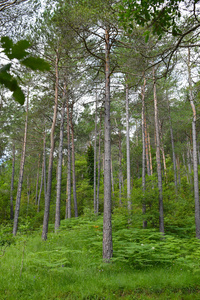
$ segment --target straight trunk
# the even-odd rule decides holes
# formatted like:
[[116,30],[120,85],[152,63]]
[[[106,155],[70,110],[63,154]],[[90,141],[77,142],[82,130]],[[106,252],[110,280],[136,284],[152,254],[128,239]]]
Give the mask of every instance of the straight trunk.
[[195,218],[196,232],[196,236],[199,240],[200,238],[200,216],[199,197],[199,191],[198,172],[198,165],[197,152],[196,123],[196,110],[194,102],[194,96],[192,90],[191,68],[190,65],[190,48],[188,48],[188,70],[189,90],[189,97],[191,106],[193,113],[192,129],[193,145],[193,159],[194,179],[194,185],[195,205]]
[[70,134],[70,120],[69,103],[69,99],[68,90],[66,95],[67,97],[67,133],[68,144],[67,151],[68,149],[67,156],[67,186],[66,203],[66,209],[65,218],[71,218],[71,151]]
[[153,74],[154,92],[154,105],[155,123],[156,142],[156,153],[157,171],[158,180],[159,198],[159,222],[160,232],[164,234],[164,221],[163,202],[162,181],[161,159],[160,158],[160,144],[159,131],[158,116],[157,97],[156,90],[156,86],[155,71],[153,67]]
[[167,94],[167,99],[168,111],[168,115],[170,127],[170,131],[171,141],[172,149],[173,165],[174,175],[175,191],[177,195],[178,192],[177,177],[176,162],[175,149],[174,142],[174,138],[172,124],[171,116],[170,111],[170,105],[168,97],[168,96]]
[[150,135],[148,131],[148,145],[149,155],[150,169],[150,175],[153,175],[153,168],[152,161],[151,148],[150,139]]
[[40,162],[40,153],[38,156],[38,165],[37,172],[36,187],[36,192],[35,205],[37,205],[38,199],[38,192],[39,180],[39,176]]
[[146,159],[147,171],[148,176],[150,176],[151,175],[150,168],[149,154],[148,145],[148,140],[147,127],[146,118],[146,114],[144,114],[144,126],[145,142],[145,155]]
[[98,215],[99,211],[99,198],[100,182],[101,166],[101,129],[102,113],[100,113],[100,119],[99,134],[99,142],[98,157],[98,171],[97,186],[97,210],[96,212]]
[[110,40],[109,31],[108,27],[105,31],[105,122],[105,136],[104,149],[105,153],[104,172],[104,207],[103,230],[103,258],[104,262],[109,262],[113,254],[112,235],[111,209],[111,141],[110,134],[111,136],[110,123]]
[[75,217],[78,217],[78,212],[77,201],[76,188],[76,184],[75,167],[75,153],[74,136],[74,130],[72,118],[73,110],[72,108],[71,115],[71,132],[72,148],[72,168],[73,184],[73,193],[74,205],[74,209]]
[[41,211],[40,210],[40,202],[42,190],[43,185],[44,173],[44,156],[43,158],[42,169],[41,178],[40,187],[38,199],[37,206],[37,212]]
[[52,125],[51,130],[51,145],[49,159],[48,173],[47,188],[47,193],[45,199],[45,206],[43,222],[43,226],[42,239],[45,240],[47,239],[48,228],[49,216],[50,208],[51,190],[52,180],[53,160],[54,147],[55,145],[54,136],[56,121],[57,116],[58,98],[59,79],[58,68],[58,62],[59,60],[58,55],[58,51],[57,49],[56,54],[55,70],[56,76],[55,89],[55,95],[54,112]]
[[63,154],[62,156],[63,150],[63,146],[64,128],[64,124],[65,110],[65,106],[66,102],[65,97],[66,85],[64,85],[64,90],[63,97],[64,99],[62,107],[61,115],[60,132],[59,151],[58,156],[59,154],[58,163],[58,170],[57,183],[57,187],[56,204],[55,223],[55,231],[57,231],[60,225],[60,209],[61,193],[61,189],[62,171],[62,164]]
[[[143,199],[142,210],[144,216],[146,212],[145,189],[145,166],[146,168],[145,161],[146,148],[145,141],[145,92],[146,80],[144,76],[144,84],[142,88],[142,124],[142,145],[143,143],[142,152],[142,183]],[[144,218],[143,223],[143,228],[146,228],[147,226],[147,222]]]
[[13,235],[16,236],[18,227],[18,222],[20,206],[21,199],[21,195],[23,180],[24,168],[25,162],[26,146],[27,138],[28,120],[28,115],[29,97],[29,92],[28,90],[27,101],[26,116],[25,125],[24,138],[22,152],[20,167],[20,171],[18,185],[16,201],[15,210],[14,222],[13,231]]
[[15,146],[13,143],[13,149],[12,164],[12,170],[11,183],[10,198],[10,220],[13,220],[14,218],[13,200],[13,195],[14,185],[14,181],[15,165]]
[[131,187],[130,170],[130,146],[129,129],[129,93],[128,84],[126,84],[126,141],[127,159],[127,193],[128,209],[130,212],[131,208],[131,203],[130,199],[131,191]]
[[95,105],[96,103],[95,112],[95,132],[94,149],[94,211],[95,215],[97,212],[97,208],[96,191],[96,173],[97,167],[96,169],[97,155],[97,107],[98,103],[97,96],[97,88],[96,90],[96,98]]

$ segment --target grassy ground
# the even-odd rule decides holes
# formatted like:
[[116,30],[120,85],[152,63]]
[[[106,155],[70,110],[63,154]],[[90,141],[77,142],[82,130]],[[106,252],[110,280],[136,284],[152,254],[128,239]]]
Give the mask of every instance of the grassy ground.
[[[0,299],[10,299],[8,300],[27,299],[37,300],[44,299],[157,299],[200,299],[200,270],[198,266],[188,267],[184,264],[169,261],[163,265],[159,265],[156,260],[148,268],[141,264],[134,265],[128,257],[123,260],[115,258],[113,262],[109,264],[103,264],[101,259],[102,227],[102,219],[90,221],[83,218],[78,220],[74,220],[70,222],[66,221],[62,223],[61,230],[56,234],[50,232],[47,241],[41,241],[41,232],[39,231],[31,235],[19,235],[0,258]],[[145,257],[143,253],[149,249],[139,251],[141,263]],[[119,249],[119,239],[114,240],[114,251],[116,245]],[[122,245],[127,242],[121,237],[120,241]],[[117,235],[117,225],[115,232]],[[142,247],[139,240],[138,244]]]

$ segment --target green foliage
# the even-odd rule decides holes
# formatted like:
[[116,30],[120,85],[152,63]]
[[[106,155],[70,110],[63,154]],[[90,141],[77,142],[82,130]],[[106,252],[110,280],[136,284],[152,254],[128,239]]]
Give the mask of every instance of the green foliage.
[[[151,1],[153,0],[147,0],[139,2],[134,0],[124,0],[123,3],[125,5],[120,5],[119,10],[120,8],[120,20],[126,28],[128,25],[130,33],[131,33],[133,29],[133,21],[135,21],[138,25],[145,26],[151,25],[153,33],[158,35],[161,38],[163,34],[165,34],[166,30],[170,28],[172,31],[172,35],[176,36],[182,32],[178,25],[177,19],[180,19],[181,15],[179,8],[179,4],[183,1],[182,0],[170,1],[167,3],[163,0],[156,1],[158,0]],[[145,31],[145,41],[147,42],[149,38],[149,31]]]
[[[4,54],[8,57],[9,60],[17,59],[20,64],[25,66],[31,69],[32,70],[36,70],[45,71],[50,69],[50,67],[48,63],[44,60],[38,57],[34,57],[30,55],[30,53],[26,51],[26,50],[30,48],[30,43],[26,40],[21,40],[14,44],[12,40],[8,37],[5,36],[1,38],[1,45],[3,49]],[[12,63],[11,63],[4,65],[0,70],[0,83],[10,90],[13,94],[14,99],[21,104],[23,104],[25,100],[25,98],[22,90],[20,86],[18,85],[19,77],[15,77],[10,70],[11,68]]]
[[199,241],[195,239],[182,239],[166,235],[164,239],[155,229],[142,230],[134,228],[134,219],[131,223],[127,211],[118,209],[113,216],[113,237],[114,255],[112,263],[108,264],[102,263],[102,240],[103,218],[95,216],[91,211],[87,209],[84,217],[70,219],[62,221],[59,231],[55,233],[49,233],[47,242],[41,241],[41,231],[31,235],[20,235],[14,238],[15,244],[11,243],[0,260],[1,267],[0,292],[2,298],[15,299],[72,299],[117,299],[121,298],[128,299],[186,299],[185,296],[191,294],[191,299],[198,299],[200,258],[199,247]]

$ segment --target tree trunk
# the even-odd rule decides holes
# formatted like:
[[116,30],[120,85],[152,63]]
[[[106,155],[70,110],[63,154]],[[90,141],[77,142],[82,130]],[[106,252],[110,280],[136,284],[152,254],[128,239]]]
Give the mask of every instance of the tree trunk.
[[146,112],[144,115],[144,124],[145,140],[145,155],[146,159],[147,171],[148,176],[150,176],[151,175],[150,168],[149,154],[148,143],[148,138],[147,129],[146,116]]
[[39,176],[40,162],[40,153],[38,156],[38,165],[37,172],[36,187],[36,194],[35,201],[35,205],[37,205],[38,199],[38,192],[39,180]]
[[25,162],[26,146],[27,138],[28,120],[28,116],[29,98],[29,92],[28,90],[27,101],[26,115],[25,126],[24,137],[22,153],[20,167],[20,171],[18,185],[16,201],[15,210],[14,222],[13,231],[13,235],[16,236],[18,227],[18,222],[20,206],[21,199],[21,195],[23,179],[24,169]]
[[[142,210],[144,216],[146,212],[145,189],[145,167],[146,169],[145,160],[146,149],[145,140],[145,92],[146,80],[144,76],[144,84],[142,88],[142,95],[141,93],[142,101],[142,145],[143,143],[142,152],[142,183],[143,199]],[[147,222],[144,218],[143,223],[143,228],[146,228],[147,226]],[[144,217],[145,219],[145,216]]]
[[58,170],[57,185],[57,189],[56,204],[55,223],[55,231],[57,231],[60,225],[60,209],[61,193],[61,189],[62,171],[62,162],[63,154],[62,156],[63,150],[63,145],[64,127],[65,108],[66,103],[65,94],[66,96],[65,90],[66,92],[66,84],[64,84],[64,88],[63,97],[64,99],[61,112],[61,116],[60,131],[59,151],[58,166]]
[[42,190],[43,185],[44,173],[44,156],[43,158],[42,169],[41,178],[40,187],[38,199],[37,206],[37,212],[41,211],[40,210],[40,202]]
[[110,127],[110,40],[109,31],[108,27],[105,31],[105,138],[104,149],[105,153],[104,174],[104,207],[103,230],[103,259],[105,262],[109,262],[113,254],[112,235],[111,209],[111,140],[110,136],[111,132]]
[[153,175],[153,168],[152,161],[151,148],[150,139],[150,135],[148,131],[148,145],[149,155],[150,169],[150,175]]
[[130,200],[131,190],[130,165],[130,146],[129,129],[129,91],[128,84],[126,84],[126,141],[127,159],[127,193],[128,209],[130,212],[131,208],[131,202]]
[[66,203],[66,211],[65,218],[71,218],[71,150],[70,133],[70,120],[69,103],[69,99],[68,90],[66,95],[67,97],[67,133],[68,144],[67,151],[68,149],[67,156],[68,157],[67,164],[67,193],[66,198],[67,196]]
[[78,217],[78,211],[77,202],[76,187],[76,183],[75,166],[75,153],[74,136],[74,130],[72,116],[73,112],[73,108],[72,107],[71,114],[71,132],[72,148],[72,168],[73,184],[73,193],[74,205],[74,209],[75,217]]
[[96,90],[96,97],[95,106],[96,104],[95,111],[95,132],[94,149],[94,211],[95,215],[97,212],[97,208],[96,191],[96,174],[97,166],[96,168],[97,156],[97,107],[98,103],[97,94],[97,88]]
[[174,138],[172,124],[171,116],[170,111],[170,105],[168,97],[168,96],[167,94],[167,99],[168,111],[168,115],[170,127],[170,134],[171,138],[172,152],[173,164],[174,176],[175,190],[176,194],[178,193],[177,176],[176,158],[175,153]]
[[162,127],[160,120],[159,121],[160,137],[160,147],[162,154],[163,161],[164,173],[166,179],[167,177],[167,175],[166,168],[167,170],[166,166],[166,162],[164,148],[163,140]]
[[102,115],[102,111],[100,114],[100,118],[99,133],[99,142],[98,157],[98,171],[97,186],[97,210],[96,212],[98,215],[99,211],[99,198],[100,182],[101,166],[101,127]]
[[13,143],[13,150],[12,165],[12,171],[11,184],[10,199],[10,219],[13,220],[14,218],[13,200],[13,195],[14,185],[14,181],[15,165],[15,146]]
[[158,181],[159,197],[159,222],[160,232],[164,234],[164,221],[163,202],[162,181],[161,159],[160,158],[160,144],[159,131],[158,116],[157,97],[156,90],[156,86],[155,71],[153,67],[153,74],[154,92],[154,105],[155,123],[156,141],[156,152],[157,170]]
[[58,98],[59,79],[58,68],[58,63],[59,59],[58,54],[58,50],[56,50],[56,55],[55,70],[56,76],[55,89],[55,95],[54,112],[52,125],[51,130],[51,145],[49,158],[48,175],[47,188],[47,192],[45,200],[45,208],[44,213],[43,226],[42,239],[45,240],[47,239],[48,228],[49,216],[50,208],[51,190],[52,180],[53,160],[54,147],[55,145],[54,136],[56,121],[57,116]]
[[189,91],[189,97],[191,106],[193,113],[192,129],[193,145],[193,159],[194,179],[194,185],[195,205],[195,218],[196,232],[196,236],[199,240],[200,238],[200,216],[199,197],[199,191],[198,172],[198,167],[197,150],[196,131],[196,110],[194,102],[194,96],[192,90],[191,68],[190,65],[190,48],[188,48],[188,71]]

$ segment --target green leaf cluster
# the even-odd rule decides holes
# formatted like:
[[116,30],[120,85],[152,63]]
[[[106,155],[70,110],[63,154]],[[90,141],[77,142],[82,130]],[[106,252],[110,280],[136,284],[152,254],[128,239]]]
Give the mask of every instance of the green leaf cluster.
[[49,64],[45,60],[38,57],[34,57],[30,55],[30,54],[27,50],[31,47],[30,43],[26,40],[21,40],[15,43],[8,37],[5,36],[1,38],[1,45],[4,53],[11,62],[7,64],[0,68],[0,83],[10,90],[13,94],[14,99],[21,104],[24,104],[25,98],[24,94],[21,88],[18,83],[19,79],[12,74],[11,69],[13,59],[17,60],[20,64],[29,68],[33,70],[45,71],[50,69]]

